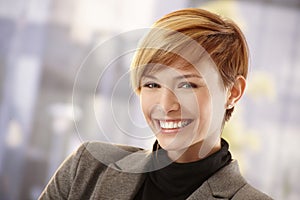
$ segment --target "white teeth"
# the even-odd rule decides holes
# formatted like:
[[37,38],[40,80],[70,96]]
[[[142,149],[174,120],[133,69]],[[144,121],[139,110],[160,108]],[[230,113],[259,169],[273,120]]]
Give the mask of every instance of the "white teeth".
[[182,127],[182,123],[183,122],[179,121],[177,126],[180,128]]
[[159,121],[160,127],[163,128],[168,129],[177,128],[181,128],[186,126],[190,123],[189,122],[188,120],[184,120],[186,121],[173,122]]
[[168,128],[174,128],[174,124],[175,125],[173,122],[169,122],[168,124]]

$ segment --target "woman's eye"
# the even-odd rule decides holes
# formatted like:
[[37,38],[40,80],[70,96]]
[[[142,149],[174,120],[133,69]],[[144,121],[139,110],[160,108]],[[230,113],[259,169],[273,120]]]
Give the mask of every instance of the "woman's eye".
[[160,88],[160,85],[156,83],[147,83],[143,85],[143,87],[150,88]]
[[179,88],[197,88],[198,86],[196,84],[187,82],[185,83],[181,83],[179,86]]

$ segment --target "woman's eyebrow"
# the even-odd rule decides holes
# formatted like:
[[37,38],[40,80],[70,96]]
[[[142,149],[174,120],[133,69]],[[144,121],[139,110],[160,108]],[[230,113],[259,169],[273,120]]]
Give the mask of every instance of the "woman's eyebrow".
[[[175,79],[181,79],[194,78],[198,78],[203,79],[203,77],[199,75],[195,74],[188,74],[184,75],[176,76]],[[144,75],[143,78],[146,78],[158,80],[158,78],[154,76],[150,75]]]
[[145,75],[141,78],[148,78],[157,80],[157,77],[150,75]]
[[195,74],[185,74],[187,75],[183,75],[175,77],[175,79],[181,79],[194,78],[198,78],[203,79],[203,77],[199,75]]

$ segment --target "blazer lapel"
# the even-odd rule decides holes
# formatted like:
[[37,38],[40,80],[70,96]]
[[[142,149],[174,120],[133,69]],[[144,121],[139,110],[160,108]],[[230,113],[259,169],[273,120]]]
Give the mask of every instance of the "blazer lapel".
[[217,172],[212,176],[197,189],[187,200],[206,199],[210,200],[217,199],[230,199],[242,186],[246,184],[246,183],[245,179],[241,176],[238,165],[237,161],[232,161],[232,162]]
[[140,151],[131,154],[122,159],[115,163],[109,165],[105,171],[99,179],[94,194],[93,199],[101,199],[105,200],[110,199],[133,199],[139,189],[142,185],[145,178],[145,173],[148,165],[151,158],[151,153],[144,151]]
[[186,199],[189,200],[197,200],[201,199],[206,200],[219,200],[224,199],[224,200],[228,198],[219,197],[215,197],[212,192],[210,188],[208,183],[206,182],[205,182],[193,193],[191,193],[193,194]]
[[144,174],[138,173],[131,173],[119,171],[113,168],[110,167],[109,166],[101,179],[99,184],[97,183],[99,187],[95,193],[94,192],[95,196],[91,199],[101,199],[105,200],[112,199],[133,199],[133,198],[139,189],[143,182],[145,178]]

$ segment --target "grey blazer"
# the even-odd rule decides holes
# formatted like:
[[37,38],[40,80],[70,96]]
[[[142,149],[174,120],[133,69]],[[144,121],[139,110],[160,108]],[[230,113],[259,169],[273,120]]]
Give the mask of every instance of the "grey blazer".
[[[71,155],[63,162],[42,193],[39,199],[45,200],[48,199],[99,199],[103,200],[112,199],[121,199],[119,200],[133,199],[137,193],[145,178],[145,173],[143,173],[151,156],[151,152],[137,148],[128,146],[113,145],[99,142],[88,142],[81,145],[78,150]],[[226,199],[239,200],[267,200],[271,198],[249,185],[241,175],[236,160],[232,162],[215,173],[188,197],[188,200],[197,200],[201,199],[206,200]]]

